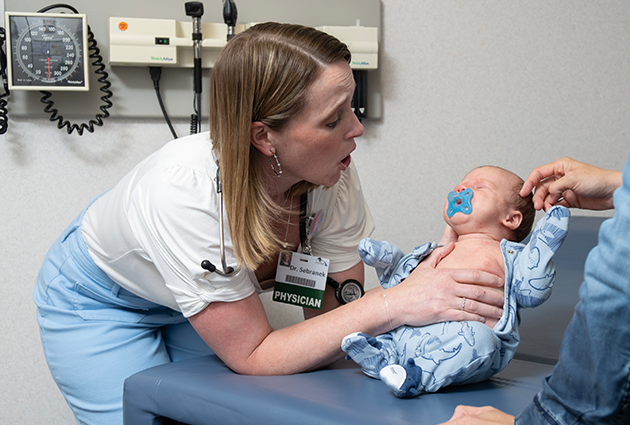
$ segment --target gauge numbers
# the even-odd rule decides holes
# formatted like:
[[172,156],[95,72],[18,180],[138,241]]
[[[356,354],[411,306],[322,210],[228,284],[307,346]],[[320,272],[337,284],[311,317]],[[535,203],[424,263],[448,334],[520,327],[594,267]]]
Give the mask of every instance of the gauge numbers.
[[9,23],[11,29],[7,33],[7,41],[11,48],[11,59],[9,63],[9,88],[15,90],[89,90],[88,68],[86,64],[87,50],[87,26],[85,14],[57,14],[39,13],[35,14],[7,12],[5,22]]

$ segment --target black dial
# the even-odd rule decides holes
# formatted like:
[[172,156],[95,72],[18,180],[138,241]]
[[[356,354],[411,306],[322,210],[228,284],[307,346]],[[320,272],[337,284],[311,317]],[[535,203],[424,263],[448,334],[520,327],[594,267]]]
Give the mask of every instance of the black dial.
[[364,290],[361,284],[357,281],[353,279],[349,279],[341,283],[341,285],[337,288],[336,293],[336,297],[341,304],[346,304],[352,301],[354,301],[360,298],[364,295]]
[[335,291],[335,296],[338,302],[342,304],[346,304],[352,301],[356,300],[360,298],[364,295],[364,291],[363,287],[357,280],[353,279],[349,279],[344,281],[340,284],[329,276],[328,276],[326,281],[327,285],[331,286]]
[[62,89],[80,89],[87,90],[87,80],[85,67],[85,24],[84,15],[67,15],[63,16],[48,14],[20,15],[9,16],[11,44],[11,81],[13,89],[35,89],[39,90]]

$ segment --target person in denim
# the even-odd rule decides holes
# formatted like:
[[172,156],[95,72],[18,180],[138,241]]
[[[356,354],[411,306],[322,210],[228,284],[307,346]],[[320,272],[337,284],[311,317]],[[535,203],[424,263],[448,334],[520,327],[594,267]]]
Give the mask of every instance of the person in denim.
[[533,170],[522,189],[522,195],[537,187],[534,197],[535,207],[547,209],[556,204],[572,207],[591,209],[615,209],[615,216],[601,224],[597,245],[590,253],[585,263],[584,280],[580,289],[580,300],[565,333],[558,362],[552,374],[543,381],[543,388],[525,410],[515,417],[488,406],[482,408],[459,406],[448,424],[610,424],[630,424],[630,328],[628,321],[630,314],[630,157],[622,173],[601,169],[566,157]]

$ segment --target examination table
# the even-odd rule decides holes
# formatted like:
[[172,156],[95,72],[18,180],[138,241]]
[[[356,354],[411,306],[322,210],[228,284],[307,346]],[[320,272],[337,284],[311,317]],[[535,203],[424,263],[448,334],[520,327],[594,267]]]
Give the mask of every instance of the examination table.
[[557,278],[551,298],[538,308],[531,310],[521,310],[522,323],[520,327],[521,342],[515,357],[506,369],[485,382],[463,386],[451,386],[432,394],[425,394],[412,399],[397,399],[382,382],[365,376],[354,362],[342,360],[323,370],[288,376],[259,377],[238,375],[229,370],[216,356],[206,356],[155,367],[133,375],[124,382],[124,424],[130,425],[183,424],[194,425],[217,424],[401,424],[434,425],[449,419],[458,404],[482,406],[489,405],[515,415],[526,407],[541,387],[541,380],[550,374],[557,360],[563,333],[573,314],[582,280],[584,262],[589,251],[597,242],[597,233],[603,217],[572,217],[567,238],[554,258],[557,269]]

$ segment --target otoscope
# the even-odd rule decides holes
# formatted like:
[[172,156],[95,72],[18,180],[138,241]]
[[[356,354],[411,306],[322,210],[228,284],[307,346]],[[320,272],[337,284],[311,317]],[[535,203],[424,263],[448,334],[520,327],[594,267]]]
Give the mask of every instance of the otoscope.
[[200,132],[201,122],[201,104],[202,82],[201,46],[202,42],[201,23],[201,17],[204,13],[203,4],[200,2],[185,2],[186,16],[192,16],[193,23],[192,34],[194,56],[193,77],[194,101],[193,106],[195,112],[191,116],[190,134],[195,134]]
[[223,9],[224,23],[228,26],[227,41],[229,41],[235,34],[235,26],[237,21],[238,13],[236,5],[233,0],[223,0]]

